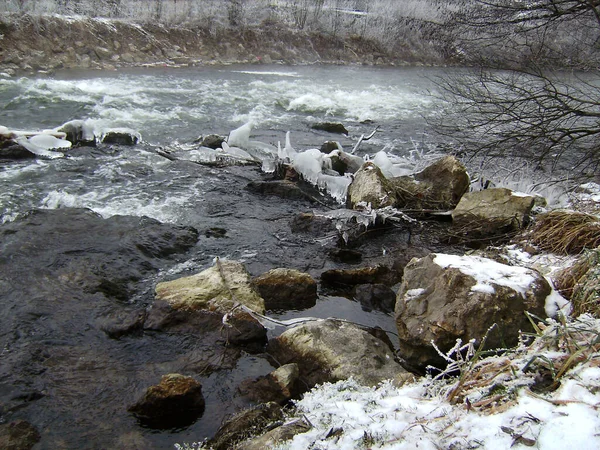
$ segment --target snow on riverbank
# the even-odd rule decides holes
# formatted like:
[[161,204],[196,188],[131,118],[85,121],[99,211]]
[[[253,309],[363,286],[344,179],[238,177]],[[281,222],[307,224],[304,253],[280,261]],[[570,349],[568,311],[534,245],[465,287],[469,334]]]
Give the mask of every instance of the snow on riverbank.
[[[600,403],[600,355],[595,351],[600,330],[600,321],[586,316],[565,325],[553,321],[531,345],[522,347],[507,355],[485,358],[465,365],[461,370],[465,378],[442,380],[433,380],[429,377],[397,389],[389,382],[383,383],[376,389],[361,386],[352,380],[323,385],[311,391],[296,403],[296,417],[306,417],[314,427],[308,432],[298,435],[292,440],[277,446],[278,450],[371,448],[376,449],[428,449],[451,448],[455,449],[486,448],[501,449],[534,447],[547,450],[568,448],[589,449],[600,449],[600,418],[598,414]],[[533,367],[540,361],[553,361],[562,385],[553,392],[533,393],[537,379]],[[491,367],[495,376],[484,383],[463,386],[465,393],[456,405],[446,400],[447,394],[457,387],[458,380],[468,378],[469,373]],[[586,360],[563,374],[559,374],[561,365],[574,364],[565,341],[561,342],[560,336],[568,329],[571,336],[570,344],[577,344],[582,352],[577,356]]]

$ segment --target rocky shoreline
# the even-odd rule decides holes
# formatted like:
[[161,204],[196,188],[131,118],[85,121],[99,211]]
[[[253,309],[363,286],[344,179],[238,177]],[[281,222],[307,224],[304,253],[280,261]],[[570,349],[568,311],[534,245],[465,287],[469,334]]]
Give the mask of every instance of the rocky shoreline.
[[[500,252],[487,249],[488,242],[502,242],[527,227],[537,198],[498,187],[468,194],[470,179],[463,164],[449,155],[410,175],[394,176],[394,166],[381,157],[358,165],[338,166],[341,161],[357,161],[339,149],[327,154],[308,150],[304,157],[286,148],[273,175],[265,175],[256,194],[287,198],[292,187],[301,191],[306,180],[316,174],[305,170],[308,158],[314,158],[328,177],[336,177],[326,160],[336,159],[339,173],[354,172],[348,191],[348,208],[320,215],[298,215],[290,225],[293,232],[318,241],[333,232],[339,235],[334,247],[346,263],[334,270],[321,271],[318,281],[309,274],[281,267],[251,277],[243,263],[216,259],[212,267],[193,275],[149,284],[145,281],[158,270],[180,260],[199,239],[200,231],[189,227],[175,227],[154,221],[124,217],[104,220],[84,210],[70,209],[34,212],[2,227],[4,246],[2,269],[16,280],[29,255],[23,252],[25,244],[39,253],[37,258],[55,270],[44,270],[44,279],[37,280],[48,293],[47,302],[59,302],[63,294],[74,298],[68,302],[76,318],[95,317],[95,339],[123,352],[122,343],[147,339],[172,338],[182,343],[191,336],[201,341],[201,348],[162,359],[148,348],[154,374],[162,376],[159,385],[138,385],[126,398],[130,405],[121,405],[144,426],[160,430],[188,426],[209,411],[197,376],[232,369],[243,353],[264,355],[276,369],[257,378],[244,380],[238,388],[243,397],[258,405],[223,425],[211,442],[213,448],[229,448],[269,429],[268,440],[277,430],[279,440],[309,430],[311,425],[302,422],[271,429],[284,418],[280,408],[319,384],[352,378],[371,387],[391,378],[398,387],[417,378],[430,364],[444,371],[444,355],[452,351],[458,339],[489,350],[517,344],[520,331],[535,331],[529,317],[554,316],[566,305],[539,271],[514,264]],[[398,351],[382,329],[364,327],[345,320],[304,318],[281,322],[268,317],[273,311],[309,309],[327,288],[342,292],[366,306],[387,313],[393,308],[400,346]],[[437,249],[408,247],[417,256],[411,259],[392,245],[395,236],[409,228],[423,239],[424,225],[401,211],[411,211],[414,216],[426,210],[430,213],[452,210],[453,225],[446,221],[437,237]],[[352,258],[352,249],[370,253],[380,241],[394,254],[393,264],[376,265],[377,258]],[[18,409],[52,394],[45,389],[29,388],[35,400],[20,402],[14,398],[2,406],[7,418],[19,417]],[[25,365],[26,371],[41,370],[41,379],[46,379],[47,362],[53,354],[42,340],[38,350],[46,355]],[[63,229],[65,221],[83,222],[86,226],[68,234],[69,245],[58,253],[51,241],[66,239]],[[18,428],[25,443],[31,441],[31,428],[14,421],[0,428],[0,440]],[[73,149],[62,150],[68,154],[91,144],[75,140],[83,133],[71,133]],[[17,375],[23,370],[17,351],[9,362]],[[267,328],[273,325],[289,329],[269,340]],[[461,244],[455,247],[441,238],[452,231]],[[130,384],[114,371],[116,391]],[[482,249],[478,254],[466,255],[465,241]],[[44,226],[33,243],[28,228]],[[384,232],[385,223],[399,223],[399,231]],[[95,241],[98,234],[108,237],[113,247]],[[75,327],[66,314],[59,328]],[[260,439],[238,448],[262,448]],[[231,153],[235,150],[221,143],[225,147],[206,151]],[[14,287],[28,293],[31,280]],[[35,314],[53,314],[38,304]],[[86,392],[87,386],[72,385],[71,389]],[[141,295],[145,301],[129,303],[129,299]],[[300,201],[309,201],[320,194],[316,192]],[[15,138],[6,129],[4,139]],[[229,159],[230,166],[245,163]],[[96,309],[99,302],[109,314]],[[95,364],[103,359],[99,351]]]
[[276,24],[264,24],[260,26],[237,29],[219,28],[213,29],[210,24],[190,26],[181,25],[170,27],[160,24],[136,24],[128,21],[78,17],[54,16],[16,16],[6,15],[0,21],[0,72],[10,75],[32,73],[46,73],[64,69],[90,69],[113,70],[125,67],[152,66],[166,66],[183,67],[242,63],[248,64],[336,64],[400,65],[428,63],[408,48],[404,54],[391,54],[375,41],[356,36],[344,38],[317,33],[286,29]]

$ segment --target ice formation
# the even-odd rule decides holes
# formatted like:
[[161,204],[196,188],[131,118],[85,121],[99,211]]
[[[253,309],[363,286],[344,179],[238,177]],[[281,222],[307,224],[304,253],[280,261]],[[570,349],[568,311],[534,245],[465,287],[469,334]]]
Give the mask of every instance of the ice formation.
[[[51,159],[61,158],[65,155],[52,149],[67,149],[71,147],[71,142],[61,139],[53,135],[45,133],[36,134],[23,132],[17,132],[13,131],[11,134],[15,136],[14,141],[32,153],[44,157]],[[27,135],[31,135],[34,134],[28,138]]]

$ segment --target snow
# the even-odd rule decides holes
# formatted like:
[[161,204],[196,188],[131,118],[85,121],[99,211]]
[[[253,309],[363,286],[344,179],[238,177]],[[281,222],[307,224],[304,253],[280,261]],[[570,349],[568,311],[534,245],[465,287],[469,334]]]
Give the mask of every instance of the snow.
[[[508,389],[516,388],[513,398],[505,397],[502,404],[486,409],[476,406],[468,406],[466,401],[451,405],[445,394],[453,384],[454,380],[425,378],[396,388],[391,381],[382,382],[376,389],[360,385],[352,379],[318,386],[295,403],[296,410],[290,419],[303,417],[312,423],[313,429],[277,446],[277,450],[302,450],[316,447],[322,450],[368,448],[384,450],[458,448],[505,449],[534,447],[544,450],[571,448],[590,450],[600,448],[600,418],[596,409],[600,403],[600,371],[597,354],[589,347],[589,359],[562,375],[560,388],[553,392],[535,394],[528,388],[534,381],[534,374],[522,372],[534,356],[550,359],[562,357],[564,353],[548,347],[548,342],[557,342],[553,337],[562,324],[552,322],[543,334],[527,347],[522,346],[510,355],[510,360],[505,356],[488,358],[492,363],[503,358],[511,363],[512,368],[504,378],[499,377],[494,381]],[[573,329],[586,328],[588,334],[585,338],[592,339],[600,330],[600,320],[587,317],[572,323]],[[471,404],[475,405],[482,395],[475,390],[468,393]],[[483,395],[488,395],[490,385],[482,387]]]
[[511,191],[511,196],[518,197],[532,197],[532,195],[526,193],[515,191]]
[[434,263],[443,268],[454,268],[458,269],[463,273],[473,277],[478,283],[470,289],[475,292],[495,293],[494,284],[511,288],[524,295],[527,291],[529,287],[535,280],[532,270],[523,267],[511,266],[499,263],[490,259],[484,258],[477,256],[461,256],[441,254],[435,254]]

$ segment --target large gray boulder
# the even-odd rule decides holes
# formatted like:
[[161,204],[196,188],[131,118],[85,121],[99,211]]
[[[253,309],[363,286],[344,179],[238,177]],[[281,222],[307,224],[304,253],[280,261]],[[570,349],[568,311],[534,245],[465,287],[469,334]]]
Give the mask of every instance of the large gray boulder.
[[447,156],[438,160],[420,172],[410,176],[397,177],[390,180],[394,186],[395,206],[401,209],[417,209],[448,210],[454,208],[468,189],[470,185],[470,179],[465,167],[454,156]]
[[379,208],[391,206],[401,209],[449,210],[454,208],[468,189],[470,184],[470,179],[465,167],[453,156],[447,156],[438,160],[423,170],[415,174],[387,179],[379,168],[371,162],[365,163],[354,175],[354,179],[348,190],[348,202],[353,209],[361,208],[364,204],[371,204],[371,208]]
[[172,281],[159,283],[156,287],[156,299],[166,301],[172,308],[192,311],[205,310],[214,311],[224,314],[229,313],[238,302],[259,313],[263,314],[265,310],[264,301],[251,285],[250,277],[243,264],[235,261],[220,261],[216,265],[193,276],[180,278]]
[[[525,312],[545,318],[545,300],[551,292],[550,284],[538,273],[529,269],[504,265],[490,259],[474,256],[459,256],[439,254],[431,254],[423,258],[411,260],[404,270],[404,278],[397,296],[395,313],[400,345],[400,355],[411,366],[422,369],[429,365],[444,366],[445,362],[434,349],[432,342],[443,352],[450,350],[459,338],[465,343],[473,338],[479,343],[487,335],[486,348],[510,347],[518,343],[519,331],[533,331]],[[495,328],[488,333],[489,328],[495,324]]]
[[519,229],[526,225],[529,219],[529,215],[535,202],[535,197],[528,195],[516,193],[507,188],[495,188],[466,193],[462,198],[452,213],[454,226],[460,228],[466,233],[482,235],[492,235]]
[[354,209],[359,209],[369,204],[375,209],[394,205],[396,201],[392,186],[377,166],[371,162],[366,162],[354,175],[353,181],[348,188],[347,197],[351,207]]
[[310,388],[319,383],[343,380],[352,377],[362,384],[373,386],[384,380],[397,378],[398,375],[407,372],[394,359],[394,355],[388,345],[359,326],[348,322],[332,319],[311,321],[288,330],[269,342],[268,351],[280,364],[297,363],[300,370],[300,376]]

